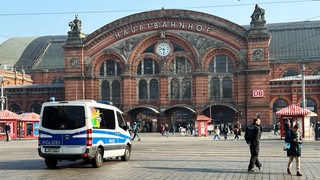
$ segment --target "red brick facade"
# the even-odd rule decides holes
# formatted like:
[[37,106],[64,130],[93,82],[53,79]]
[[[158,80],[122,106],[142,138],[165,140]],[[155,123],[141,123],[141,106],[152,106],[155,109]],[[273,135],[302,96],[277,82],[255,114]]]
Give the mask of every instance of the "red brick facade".
[[[258,114],[261,118],[263,127],[270,129],[275,121],[274,116],[274,103],[280,98],[285,100],[290,104],[296,104],[302,101],[301,86],[289,86],[285,88],[270,85],[270,80],[282,77],[289,67],[299,70],[302,62],[291,62],[282,64],[269,62],[269,46],[272,39],[264,25],[266,21],[252,22],[250,30],[221,18],[204,13],[182,10],[158,10],[131,15],[108,24],[85,37],[80,31],[70,30],[68,38],[64,47],[66,67],[65,72],[48,72],[36,73],[31,76],[35,83],[49,83],[58,77],[64,80],[65,94],[59,96],[64,100],[87,99],[102,100],[105,92],[110,100],[116,100],[114,104],[122,109],[131,121],[139,121],[144,124],[156,122],[157,129],[164,123],[176,124],[194,121],[197,114],[203,114],[216,120],[220,123],[231,123],[236,120],[240,120],[241,124],[248,125]],[[182,89],[174,91],[174,80],[179,81],[183,87],[186,79],[191,81],[190,97],[184,98],[180,94],[179,98],[174,98],[174,92],[185,93]],[[316,107],[320,107],[319,96],[320,86],[307,86],[306,91],[307,97],[316,100]],[[167,43],[171,46],[170,54],[166,56],[159,55],[156,51],[157,46],[163,42]],[[319,67],[319,62],[303,62],[306,66],[306,75],[312,75]],[[159,67],[159,73],[143,74],[144,61],[153,63],[152,67]],[[232,67],[232,72],[227,71],[220,73],[215,68],[219,66],[217,57],[226,57],[226,63],[221,66],[227,69]],[[220,87],[217,91],[219,98],[214,98],[212,94],[213,90],[212,81],[216,77],[220,78]],[[229,89],[224,89],[224,81],[226,77],[231,79],[231,97],[224,97],[223,94],[229,92]],[[108,70],[110,61],[114,61],[120,72],[106,72],[111,74],[103,75],[103,71]],[[156,98],[149,98],[153,92],[151,81],[156,82],[158,93]],[[184,68],[190,67],[187,73],[179,74],[177,66],[182,63]],[[118,87],[115,82],[120,82],[119,99],[113,87]],[[257,90],[264,93],[262,97],[253,97],[253,93]],[[143,82],[147,83],[147,88],[143,89]],[[111,82],[104,86],[104,81]],[[141,97],[147,93],[147,98]],[[106,92],[105,87],[111,88]],[[320,115],[319,110],[315,112]],[[113,70],[118,71],[115,67]]]

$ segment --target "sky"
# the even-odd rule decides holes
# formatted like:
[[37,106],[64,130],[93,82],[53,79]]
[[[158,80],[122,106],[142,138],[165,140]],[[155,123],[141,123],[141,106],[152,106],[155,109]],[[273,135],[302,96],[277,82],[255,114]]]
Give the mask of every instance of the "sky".
[[28,37],[54,35],[66,35],[70,28],[68,25],[74,18],[76,14],[82,22],[82,30],[84,34],[89,34],[109,23],[129,15],[146,11],[162,9],[181,9],[197,11],[211,14],[223,18],[240,25],[249,25],[251,20],[250,16],[254,10],[256,3],[265,10],[265,17],[267,24],[276,23],[320,20],[320,0],[226,0],[92,0],[88,1],[82,0],[12,0],[1,2],[0,11],[0,44],[11,38],[18,37]]

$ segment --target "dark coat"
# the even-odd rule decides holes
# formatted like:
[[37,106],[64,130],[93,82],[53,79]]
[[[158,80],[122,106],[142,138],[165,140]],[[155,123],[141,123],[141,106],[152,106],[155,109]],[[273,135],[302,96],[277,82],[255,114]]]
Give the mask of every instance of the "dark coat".
[[294,139],[296,139],[296,134],[293,130],[289,130],[285,132],[285,142],[286,142],[290,143],[290,147],[287,151],[287,155],[288,157],[291,156],[301,156],[301,136],[297,137],[300,139],[300,142],[294,142]]

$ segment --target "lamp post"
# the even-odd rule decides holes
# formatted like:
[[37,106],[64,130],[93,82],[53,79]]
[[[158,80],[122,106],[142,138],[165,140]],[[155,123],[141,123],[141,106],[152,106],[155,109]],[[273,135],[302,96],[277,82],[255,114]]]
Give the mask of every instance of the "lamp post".
[[305,69],[305,64],[302,64],[302,69],[301,67],[302,71],[301,69],[302,79],[302,103],[304,110],[306,108],[305,95],[305,77],[304,73]]
[[4,80],[3,76],[0,76],[1,90],[1,110],[4,110],[4,98],[3,94],[4,90]]

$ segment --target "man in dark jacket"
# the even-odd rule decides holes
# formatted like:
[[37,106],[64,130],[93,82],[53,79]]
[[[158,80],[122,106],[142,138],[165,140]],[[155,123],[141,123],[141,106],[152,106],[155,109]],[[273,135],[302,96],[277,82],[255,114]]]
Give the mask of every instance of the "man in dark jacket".
[[248,166],[248,172],[253,172],[255,171],[254,166],[256,165],[259,169],[263,166],[262,165],[259,161],[258,156],[259,156],[260,144],[261,133],[262,129],[260,126],[260,121],[262,121],[258,118],[255,118],[253,121],[252,125],[247,127],[246,133],[245,136],[249,136],[251,137],[246,137],[247,144],[249,144],[250,148],[250,152],[251,156],[250,158],[250,162]]
[[11,129],[9,124],[7,124],[4,126],[6,137],[6,141],[10,141],[10,129]]
[[290,143],[290,147],[287,151],[287,155],[289,158],[288,166],[287,169],[287,173],[290,174],[291,174],[291,166],[294,158],[296,160],[296,164],[297,176],[302,176],[302,175],[300,171],[300,164],[301,150],[301,146],[302,140],[301,136],[299,132],[299,126],[296,124],[293,128],[293,130],[288,130],[285,135],[285,142]]

